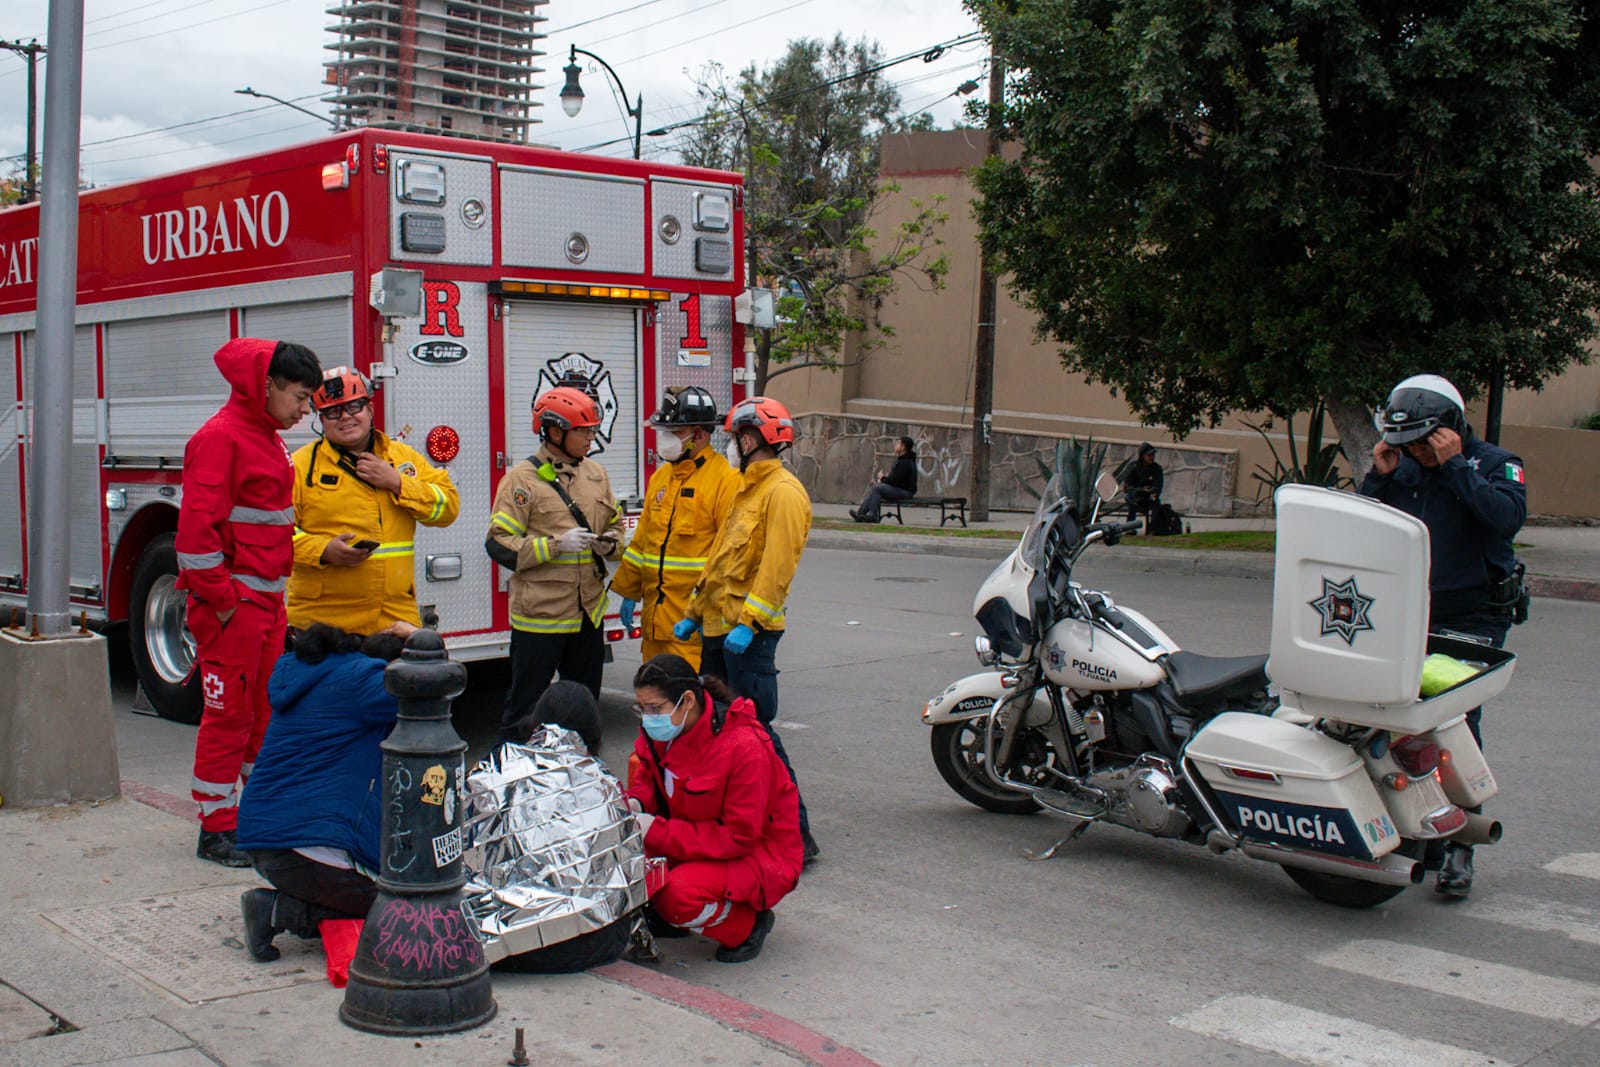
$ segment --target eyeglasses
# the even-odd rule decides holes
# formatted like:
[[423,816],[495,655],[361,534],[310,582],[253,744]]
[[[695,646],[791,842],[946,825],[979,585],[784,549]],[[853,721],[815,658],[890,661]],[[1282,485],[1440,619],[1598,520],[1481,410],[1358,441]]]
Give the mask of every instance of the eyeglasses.
[[318,415],[325,421],[331,421],[338,420],[346,415],[357,416],[368,408],[370,402],[368,398],[358,398],[342,404],[329,406],[319,409]]
[[631,705],[632,712],[638,717],[642,718],[647,715],[656,715],[663,714],[662,708],[675,709],[677,701],[662,701],[654,703],[635,703]]

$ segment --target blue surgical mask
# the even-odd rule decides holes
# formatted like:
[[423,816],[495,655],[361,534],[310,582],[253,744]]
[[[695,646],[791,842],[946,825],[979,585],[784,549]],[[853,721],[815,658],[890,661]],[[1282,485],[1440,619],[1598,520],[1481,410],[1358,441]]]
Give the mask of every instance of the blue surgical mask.
[[[684,724],[673,722],[673,712],[663,714],[646,714],[641,717],[642,728],[652,740],[663,743],[669,743],[678,737],[684,729]],[[673,711],[678,709],[674,704]]]

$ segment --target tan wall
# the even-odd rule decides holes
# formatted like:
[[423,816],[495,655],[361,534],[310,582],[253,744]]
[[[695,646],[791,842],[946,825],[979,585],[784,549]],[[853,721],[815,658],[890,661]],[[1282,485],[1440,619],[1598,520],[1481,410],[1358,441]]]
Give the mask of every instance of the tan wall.
[[[978,299],[979,261],[967,170],[982,161],[983,143],[980,131],[946,131],[889,138],[883,149],[884,176],[902,189],[882,203],[874,223],[885,234],[915,213],[909,201],[943,196],[950,217],[942,232],[951,267],[944,290],[927,293],[906,282],[887,302],[882,315],[897,334],[858,367],[846,372],[800,371],[777,378],[768,389],[797,413],[838,414],[932,426],[970,426]],[[997,317],[993,425],[995,432],[1088,437],[1123,445],[1147,441],[1169,450],[1177,440],[1159,427],[1145,427],[1106,386],[1093,385],[1061,368],[1058,345],[1035,341],[1032,316],[1016,304],[1002,283]],[[1600,517],[1600,432],[1568,430],[1576,420],[1600,409],[1600,364],[1574,368],[1540,393],[1516,390],[1505,398],[1503,440],[1528,461],[1531,509],[1542,514]],[[1261,420],[1248,414],[1229,416],[1220,426],[1192,431],[1181,444],[1197,450],[1235,454],[1232,514],[1252,512],[1261,486],[1252,474],[1275,465],[1269,445],[1243,422]],[[1271,429],[1271,441],[1286,464],[1290,457],[1282,425]],[[1307,418],[1303,414],[1295,421],[1296,438],[1303,445]],[[1474,426],[1483,427],[1481,403],[1468,412]],[[1325,427],[1325,440],[1336,438],[1331,421]],[[1558,427],[1553,436],[1539,427]]]

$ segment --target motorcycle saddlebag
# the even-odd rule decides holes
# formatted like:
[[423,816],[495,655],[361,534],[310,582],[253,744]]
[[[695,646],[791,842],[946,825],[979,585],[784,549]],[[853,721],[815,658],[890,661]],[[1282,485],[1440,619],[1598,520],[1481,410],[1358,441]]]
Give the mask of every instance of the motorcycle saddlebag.
[[1211,719],[1186,747],[1184,760],[1214,791],[1223,813],[1243,837],[1278,845],[1371,861],[1395,849],[1401,839],[1360,757],[1352,749],[1310,729],[1280,719],[1229,711]]

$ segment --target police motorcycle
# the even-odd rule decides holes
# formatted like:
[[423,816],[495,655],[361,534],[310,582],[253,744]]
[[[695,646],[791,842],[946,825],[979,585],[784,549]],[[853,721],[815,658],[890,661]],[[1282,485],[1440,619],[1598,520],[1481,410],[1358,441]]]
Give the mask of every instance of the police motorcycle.
[[[1185,651],[1145,615],[1071,578],[1076,560],[1093,543],[1113,545],[1140,523],[1098,522],[1100,507],[1117,489],[1106,474],[1086,523],[1052,480],[1018,546],[982,583],[974,602],[979,660],[989,669],[955,682],[923,707],[935,764],[950,788],[974,805],[999,813],[1055,812],[1075,823],[1068,835],[1038,858],[1046,858],[1101,821],[1281,865],[1289,877],[1319,900],[1346,907],[1374,907],[1422,880],[1428,842],[1494,843],[1502,833],[1498,821],[1464,811],[1496,795],[1496,782],[1465,722],[1465,713],[1502,692],[1513,674],[1514,655],[1457,637],[1427,634],[1429,543],[1422,522],[1368,498],[1303,485],[1278,489],[1273,616],[1269,655],[1222,658]],[[1459,678],[1426,698],[1418,695],[1425,661]]]

